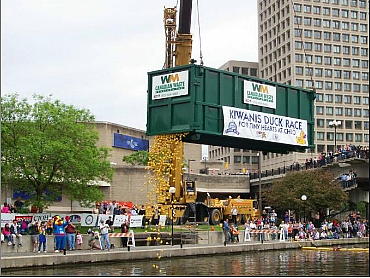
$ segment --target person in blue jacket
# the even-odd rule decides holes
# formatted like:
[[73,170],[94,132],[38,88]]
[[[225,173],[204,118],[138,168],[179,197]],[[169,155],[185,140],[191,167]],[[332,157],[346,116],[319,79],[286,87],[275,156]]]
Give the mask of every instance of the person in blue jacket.
[[59,252],[64,250],[66,245],[66,237],[65,228],[68,224],[67,222],[63,220],[64,219],[59,216],[58,215],[54,217],[53,229],[53,233],[55,237],[56,246],[55,251],[55,252]]

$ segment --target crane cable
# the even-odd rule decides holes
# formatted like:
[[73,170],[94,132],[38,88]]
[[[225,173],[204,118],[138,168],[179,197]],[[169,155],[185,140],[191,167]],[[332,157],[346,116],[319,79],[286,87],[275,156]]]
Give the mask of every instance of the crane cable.
[[197,3],[197,15],[198,27],[199,39],[200,55],[200,65],[204,66],[202,65],[204,64],[203,61],[202,49],[201,38],[200,21],[199,16],[199,7],[198,0],[197,0],[196,5]]

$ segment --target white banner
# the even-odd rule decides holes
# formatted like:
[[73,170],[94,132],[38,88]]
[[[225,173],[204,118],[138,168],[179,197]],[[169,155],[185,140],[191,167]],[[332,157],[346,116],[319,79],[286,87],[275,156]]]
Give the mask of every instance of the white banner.
[[98,216],[97,214],[81,214],[81,226],[87,226],[91,227],[92,226],[96,226],[97,222]]
[[124,215],[115,215],[113,225],[115,227],[120,227],[122,223],[123,224],[126,221],[128,221],[128,216]]
[[14,219],[17,214],[13,213],[1,213],[1,227],[4,227],[6,223],[11,224]]
[[244,80],[244,103],[266,107],[276,109],[276,87],[256,82],[248,81]]
[[167,216],[165,215],[160,215],[159,221],[159,225],[161,226],[165,226],[166,224],[166,220]]
[[136,216],[131,216],[130,219],[130,228],[135,227],[141,227],[142,225],[143,215],[134,215]]
[[224,126],[223,135],[271,142],[278,143],[302,146],[308,146],[307,137],[307,121],[294,118],[287,117],[271,114],[253,111],[231,107],[223,106]]
[[154,76],[152,78],[152,100],[167,98],[179,96],[184,95],[188,95],[188,75],[189,75],[188,71],[182,71],[162,75]]

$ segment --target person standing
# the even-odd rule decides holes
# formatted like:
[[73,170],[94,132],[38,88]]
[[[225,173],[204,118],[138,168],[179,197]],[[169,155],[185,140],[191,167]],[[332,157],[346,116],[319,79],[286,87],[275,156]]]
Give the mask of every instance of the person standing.
[[100,231],[101,249],[103,250],[107,249],[109,252],[110,248],[110,244],[109,237],[108,231],[109,233],[109,225],[104,223],[104,221],[102,220],[100,221],[100,225],[99,227]]
[[46,253],[46,227],[45,223],[41,223],[40,227],[39,227],[38,244],[38,253],[42,252],[41,251],[41,247],[43,247],[43,252]]
[[114,230],[113,225],[114,224],[113,220],[111,216],[108,216],[110,217],[106,220],[105,224],[107,224],[108,225],[111,232],[115,231]]
[[68,224],[65,229],[67,238],[67,244],[69,248],[70,251],[75,250],[76,233],[76,229],[75,225],[70,222],[68,222]]
[[238,224],[237,221],[238,210],[234,205],[231,210],[232,218],[232,220],[235,226],[236,225]]
[[55,253],[62,251],[65,250],[66,240],[65,228],[68,224],[68,223],[58,216],[55,216],[54,218],[53,229],[53,233],[55,237],[56,247]]
[[39,233],[39,226],[38,222],[32,222],[29,227],[28,229],[29,233],[30,236],[31,234],[31,240],[33,247],[33,252],[37,252],[38,247]]
[[[121,233],[128,233],[129,231],[129,225],[127,221],[125,221],[125,222],[121,224]],[[127,247],[128,238],[127,235],[123,237],[121,237],[122,246],[123,248]]]
[[223,221],[223,230],[225,238],[225,243],[228,242],[230,242],[231,237],[230,232],[230,227],[228,221],[228,219],[225,219],[224,223]]
[[83,239],[83,238],[80,232],[78,231],[76,231],[76,242],[77,248],[78,250],[82,249]]

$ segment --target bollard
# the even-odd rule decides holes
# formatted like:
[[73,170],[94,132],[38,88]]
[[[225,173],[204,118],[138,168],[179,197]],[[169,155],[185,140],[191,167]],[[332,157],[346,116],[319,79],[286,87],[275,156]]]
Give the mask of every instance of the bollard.
[[226,239],[224,242],[224,246],[226,246]]
[[63,255],[66,255],[66,249],[63,249]]
[[130,246],[127,246],[128,251],[130,251]]

